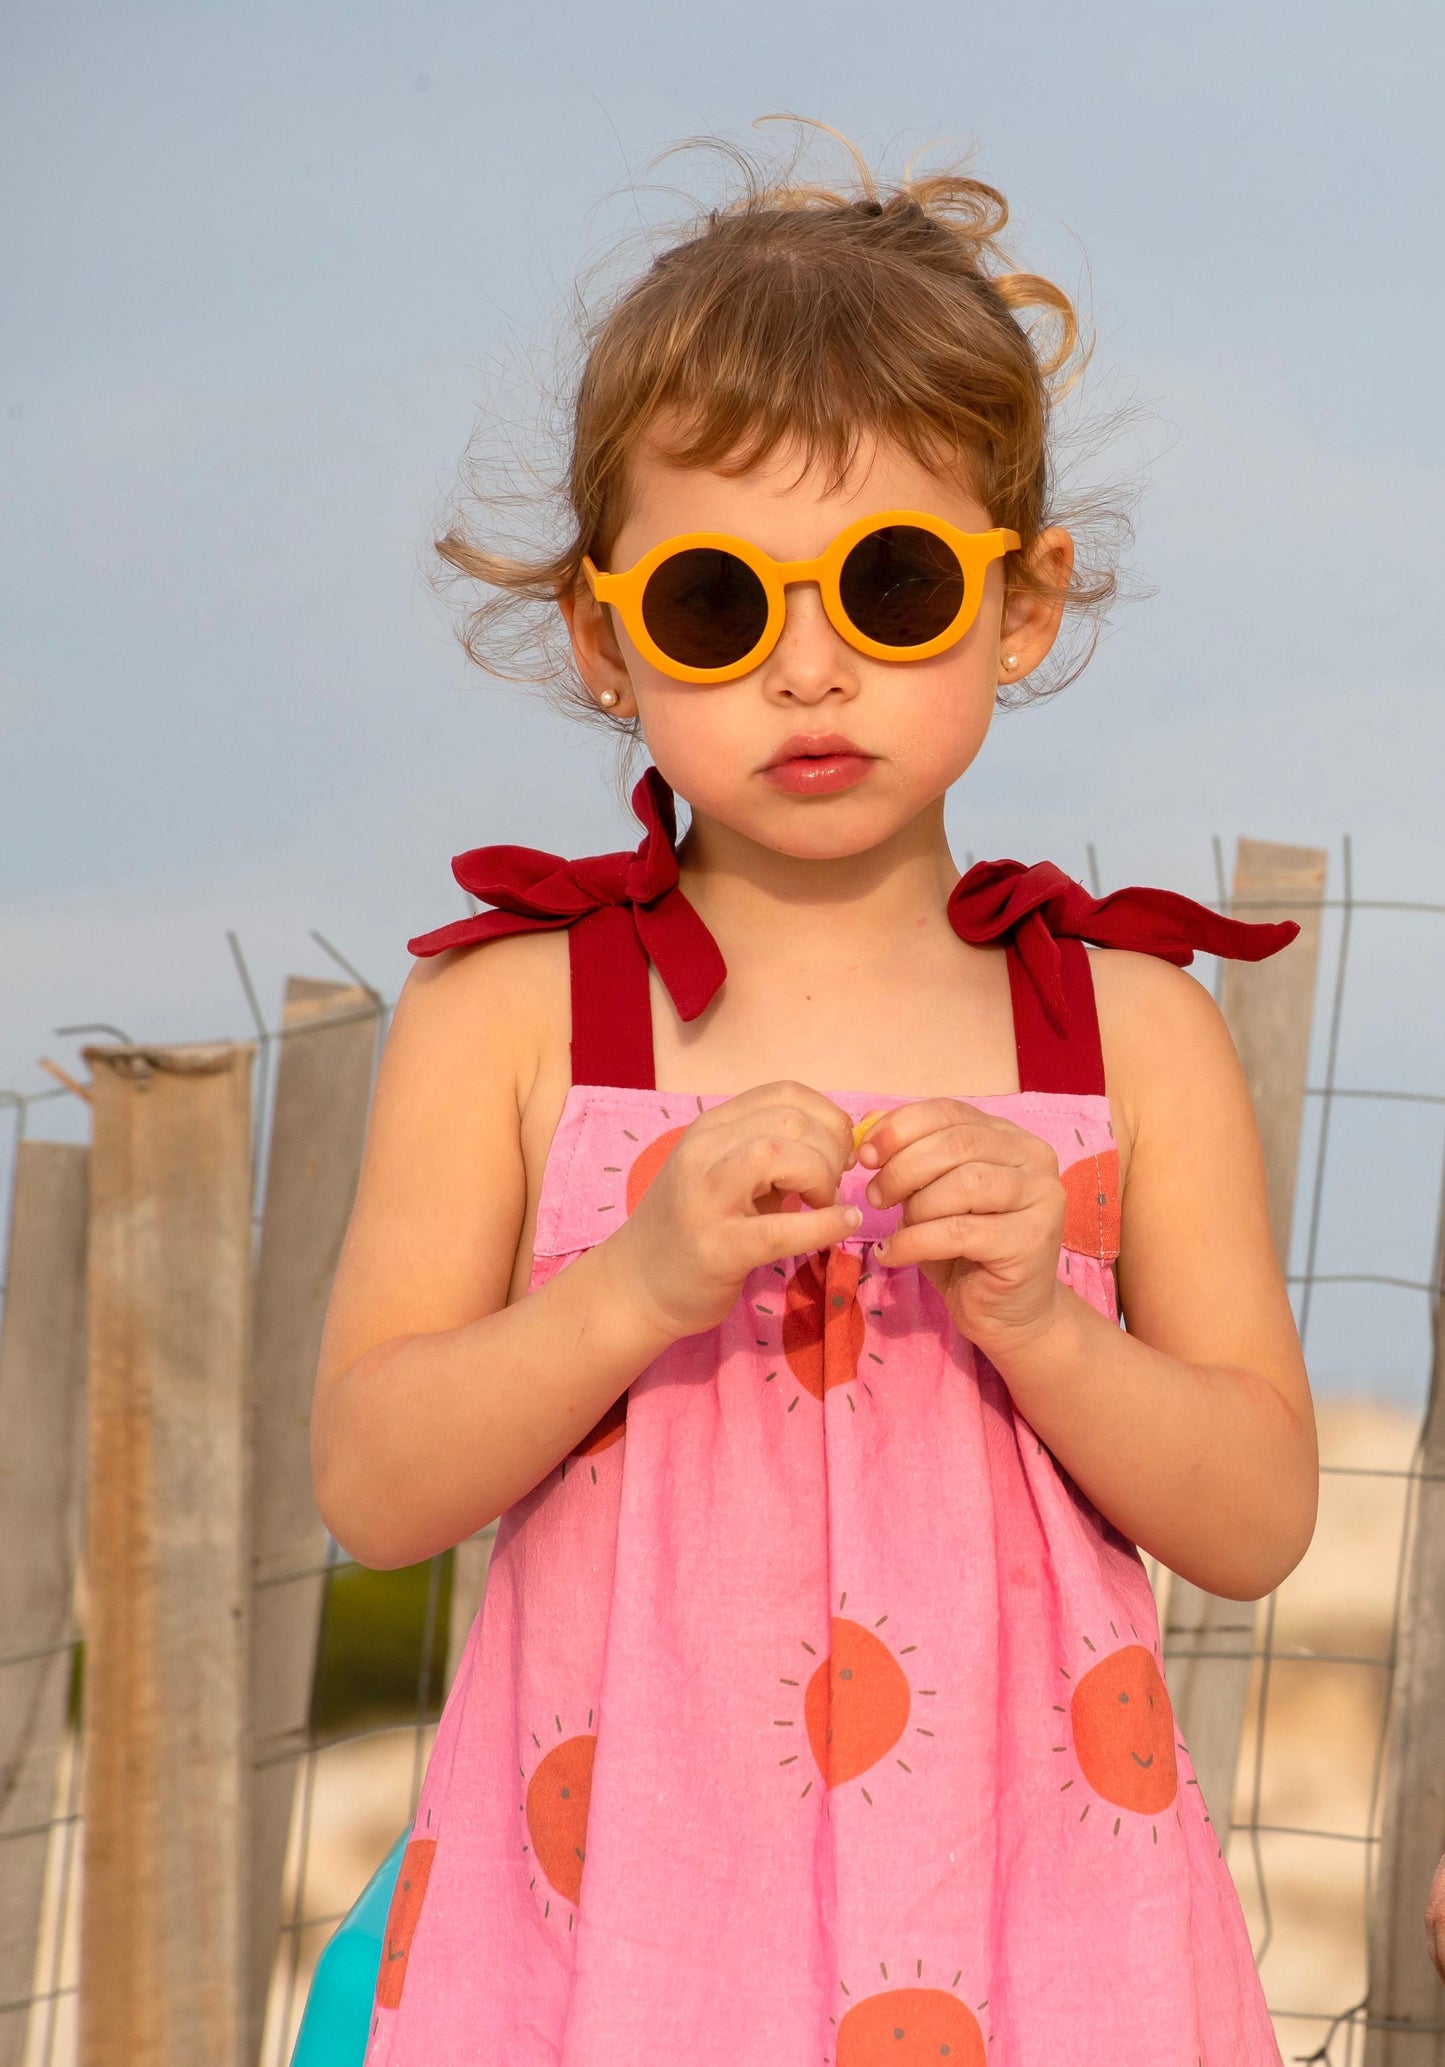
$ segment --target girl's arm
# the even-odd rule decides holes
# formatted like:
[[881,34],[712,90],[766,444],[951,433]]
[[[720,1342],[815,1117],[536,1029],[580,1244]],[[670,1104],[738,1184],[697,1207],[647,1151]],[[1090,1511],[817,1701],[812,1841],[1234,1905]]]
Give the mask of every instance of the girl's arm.
[[1084,1491],[1119,1529],[1185,1579],[1226,1598],[1253,1599],[1273,1589],[1301,1559],[1314,1533],[1318,1482],[1316,1431],[1303,1355],[1271,1233],[1262,1150],[1248,1088],[1226,1025],[1208,992],[1192,977],[1150,956],[1114,953],[1093,957],[1109,1081],[1130,1139],[1117,1279],[1127,1335],[1077,1297],[1058,1297],[1051,1325],[1008,1357],[1002,1373],[1023,1413]]
[[541,1479],[666,1343],[643,1309],[608,1295],[605,1244],[514,1305],[506,1303],[527,1204],[519,1109],[536,1065],[536,1034],[554,1001],[547,995],[556,960],[542,943],[501,941],[415,965],[403,989],[384,1048],[371,1108],[360,1183],[328,1310],[310,1424],[313,1482],[319,1511],[337,1541],[365,1565],[391,1569],[422,1560],[474,1533]]
[[912,1223],[889,1244],[894,1263],[925,1259],[959,1326],[995,1364],[1023,1415],[1085,1494],[1119,1530],[1184,1578],[1226,1598],[1253,1599],[1274,1588],[1301,1559],[1314,1531],[1318,1480],[1315,1427],[1303,1357],[1270,1230],[1262,1152],[1249,1093],[1227,1027],[1209,995],[1194,978],[1151,956],[1115,951],[1092,956],[1110,1093],[1127,1158],[1118,1282],[1128,1334],[1056,1279],[1063,1199],[1051,1150],[1010,1123],[959,1108],[951,1126],[925,1114],[882,1123],[871,1137],[883,1160],[884,1204],[912,1197]]

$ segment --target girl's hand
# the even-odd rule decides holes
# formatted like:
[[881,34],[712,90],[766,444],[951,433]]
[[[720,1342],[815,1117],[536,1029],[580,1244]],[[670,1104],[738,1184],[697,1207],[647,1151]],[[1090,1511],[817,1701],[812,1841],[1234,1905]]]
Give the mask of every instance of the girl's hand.
[[[621,1290],[674,1337],[706,1331],[728,1314],[751,1270],[801,1251],[827,1247],[856,1230],[862,1213],[836,1203],[840,1175],[855,1162],[851,1121],[845,1111],[820,1093],[794,1082],[780,1082],[756,1087],[702,1113],[687,1126],[631,1216],[604,1244]],[[789,1193],[815,1209],[804,1225],[782,1203]]]
[[930,1099],[897,1107],[871,1129],[858,1152],[861,1163],[878,1165],[867,1194],[876,1206],[903,1205],[903,1225],[873,1252],[884,1265],[918,1264],[941,1294],[956,1328],[1002,1368],[1010,1349],[1024,1344],[1048,1326],[1058,1308],[1057,1272],[1065,1214],[1065,1195],[1053,1148],[1014,1122],[953,1099]]

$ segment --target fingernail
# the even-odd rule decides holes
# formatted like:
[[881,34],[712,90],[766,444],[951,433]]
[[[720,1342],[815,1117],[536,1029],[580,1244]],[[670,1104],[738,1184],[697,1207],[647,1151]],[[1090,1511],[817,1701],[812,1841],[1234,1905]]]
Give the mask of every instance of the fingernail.
[[858,1158],[865,1166],[874,1167],[880,1162],[879,1152],[875,1144],[865,1140],[858,1152]]
[[867,1186],[865,1194],[870,1203],[876,1206],[881,1204],[880,1188],[876,1179]]
[[855,1206],[845,1208],[845,1224],[850,1227],[856,1227],[861,1224],[863,1216],[861,1209]]

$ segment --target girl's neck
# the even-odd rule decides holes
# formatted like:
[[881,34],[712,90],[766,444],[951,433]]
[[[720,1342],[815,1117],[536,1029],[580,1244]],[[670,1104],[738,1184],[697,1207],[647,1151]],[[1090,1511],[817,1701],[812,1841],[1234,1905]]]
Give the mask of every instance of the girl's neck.
[[898,949],[903,943],[950,932],[945,906],[960,873],[947,844],[941,799],[890,839],[862,852],[823,859],[785,854],[749,839],[719,822],[696,815],[677,848],[682,889],[727,956],[730,943],[746,943],[749,960],[769,950],[787,960],[847,945],[853,956]]

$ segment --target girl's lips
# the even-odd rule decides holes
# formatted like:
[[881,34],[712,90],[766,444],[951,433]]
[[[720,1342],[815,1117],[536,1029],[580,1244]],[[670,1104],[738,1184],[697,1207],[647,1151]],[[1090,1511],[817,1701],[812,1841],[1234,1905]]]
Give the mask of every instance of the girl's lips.
[[853,787],[862,781],[873,764],[872,757],[855,753],[829,753],[819,756],[796,756],[769,766],[762,771],[764,778],[777,787],[794,794],[805,795],[833,793]]

